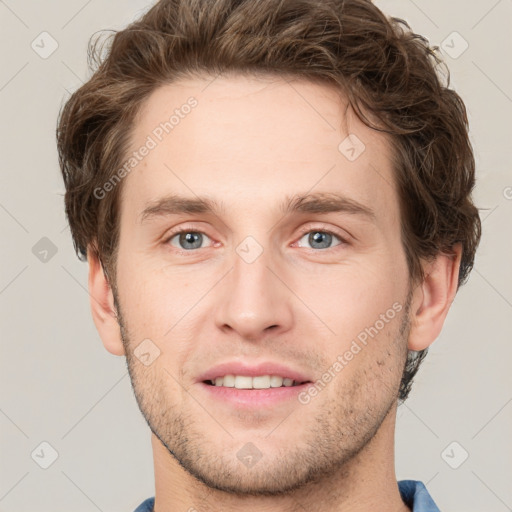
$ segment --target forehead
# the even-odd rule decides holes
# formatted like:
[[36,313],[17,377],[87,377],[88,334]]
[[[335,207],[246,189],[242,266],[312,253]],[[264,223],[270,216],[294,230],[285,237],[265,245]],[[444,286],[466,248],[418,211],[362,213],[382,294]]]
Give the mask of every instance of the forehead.
[[189,196],[207,196],[252,212],[256,209],[268,211],[275,204],[281,205],[283,196],[313,192],[337,192],[370,206],[384,217],[396,216],[397,199],[391,165],[391,150],[386,136],[365,126],[347,106],[341,94],[332,87],[301,80],[290,80],[274,77],[229,76],[223,77],[185,80],[158,88],[146,101],[134,122],[130,155],[135,151],[139,158],[124,180],[121,212],[130,204],[128,215],[140,213],[148,203],[166,194],[177,194]]

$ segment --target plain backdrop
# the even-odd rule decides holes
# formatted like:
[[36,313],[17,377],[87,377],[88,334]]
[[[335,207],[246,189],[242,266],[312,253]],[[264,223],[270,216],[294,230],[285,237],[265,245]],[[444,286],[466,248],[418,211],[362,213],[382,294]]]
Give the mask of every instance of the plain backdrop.
[[[2,228],[0,278],[1,338],[0,383],[0,512],[108,512],[131,512],[144,499],[155,494],[149,430],[136,405],[123,357],[112,356],[104,349],[91,318],[87,285],[87,265],[76,258],[62,205],[64,189],[58,166],[55,139],[56,120],[60,106],[89,76],[85,54],[90,36],[101,29],[121,29],[151,6],[146,0],[56,0],[50,1],[0,0],[0,100],[1,146],[0,223]],[[509,365],[512,360],[512,128],[512,80],[511,61],[512,1],[381,0],[376,3],[386,14],[407,19],[413,30],[440,47],[451,74],[451,85],[462,97],[468,109],[479,180],[474,195],[483,220],[483,236],[471,278],[457,295],[445,325],[418,374],[409,400],[398,411],[396,442],[397,477],[423,480],[443,512],[503,512],[512,509],[512,376]]]

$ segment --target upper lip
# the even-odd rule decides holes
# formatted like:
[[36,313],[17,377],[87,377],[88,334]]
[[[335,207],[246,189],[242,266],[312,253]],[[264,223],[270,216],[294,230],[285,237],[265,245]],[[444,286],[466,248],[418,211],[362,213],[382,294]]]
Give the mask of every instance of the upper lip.
[[301,383],[310,381],[309,377],[299,371],[278,363],[268,362],[262,362],[258,364],[251,364],[237,361],[235,362],[227,362],[216,365],[212,367],[200,375],[197,380],[199,382],[213,380],[218,377],[222,377],[226,375],[251,376],[273,375],[291,379],[297,382]]

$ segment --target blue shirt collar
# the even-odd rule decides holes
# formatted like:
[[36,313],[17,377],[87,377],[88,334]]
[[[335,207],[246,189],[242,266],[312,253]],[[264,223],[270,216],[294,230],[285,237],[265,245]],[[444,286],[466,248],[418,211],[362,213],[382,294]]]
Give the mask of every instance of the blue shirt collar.
[[[440,512],[438,508],[430,496],[424,484],[420,481],[408,480],[404,480],[397,482],[402,499],[413,512]],[[136,508],[135,512],[153,512],[154,501],[154,497],[152,497],[147,499]]]

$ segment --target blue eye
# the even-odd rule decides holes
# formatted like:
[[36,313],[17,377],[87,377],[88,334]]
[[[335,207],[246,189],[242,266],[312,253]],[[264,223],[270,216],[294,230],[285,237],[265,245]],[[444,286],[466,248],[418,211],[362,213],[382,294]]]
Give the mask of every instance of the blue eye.
[[331,247],[331,244],[334,238],[339,240],[340,244],[335,245],[340,245],[343,241],[337,236],[335,234],[328,231],[318,230],[313,230],[306,233],[299,241],[299,243],[305,238],[307,238],[307,242],[311,245],[313,249],[327,249]]
[[[203,242],[211,239],[204,233],[185,228],[176,232],[169,237],[166,242],[172,246],[185,251],[191,251],[203,248]],[[303,247],[303,241],[305,238],[312,249],[324,250],[345,243],[343,239],[337,235],[327,230],[310,230],[305,233],[298,242],[299,246]],[[339,243],[333,245],[333,240],[337,239]]]
[[[172,246],[177,247],[180,249],[189,250],[200,249],[205,236],[209,240],[209,237],[200,232],[197,232],[188,230],[184,230],[176,233],[168,240]],[[178,237],[178,245],[173,244],[171,241]]]

